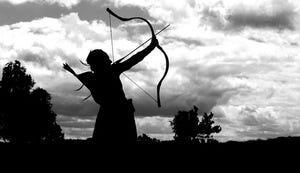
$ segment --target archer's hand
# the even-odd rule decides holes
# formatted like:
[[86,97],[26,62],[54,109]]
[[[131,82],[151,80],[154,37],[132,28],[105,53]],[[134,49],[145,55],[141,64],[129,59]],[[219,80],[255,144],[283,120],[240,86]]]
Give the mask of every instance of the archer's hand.
[[156,37],[153,37],[151,41],[151,44],[156,47],[158,45],[159,45],[158,41]]
[[63,68],[73,74],[75,74],[75,73],[71,67],[66,63],[64,63],[63,66]]

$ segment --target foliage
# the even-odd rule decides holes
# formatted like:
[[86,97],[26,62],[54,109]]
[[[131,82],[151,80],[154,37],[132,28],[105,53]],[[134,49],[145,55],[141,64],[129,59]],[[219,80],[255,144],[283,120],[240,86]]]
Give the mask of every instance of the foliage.
[[152,138],[146,135],[147,134],[143,134],[140,136],[138,136],[137,141],[139,144],[156,144],[160,143],[160,140],[156,139],[157,138]]
[[2,80],[0,84],[0,138],[11,143],[32,143],[53,142],[63,140],[64,136],[60,127],[56,122],[56,114],[52,111],[51,96],[47,91],[41,88],[33,89],[35,83],[30,75],[26,74],[26,70],[19,61],[7,63],[5,67],[4,66]]
[[190,141],[188,142],[192,141],[196,140],[196,139],[198,132],[198,126],[199,122],[198,115],[197,110],[198,112],[198,108],[194,106],[194,107],[192,110],[188,111],[180,111],[176,114],[174,118],[171,122],[171,126],[173,131],[175,134],[174,139],[178,141],[186,141],[184,142]]
[[199,121],[198,114],[198,109],[195,105],[194,108],[189,111],[179,111],[171,122],[171,126],[173,131],[175,134],[174,139],[179,142],[188,143],[196,143],[200,141],[202,143],[208,143],[217,142],[213,137],[212,133],[218,133],[221,131],[221,127],[218,125],[214,126],[213,124],[214,124],[213,118],[214,114],[212,113],[209,114],[205,113],[203,115],[201,121]]
[[202,117],[202,120],[200,122],[198,126],[198,136],[202,142],[209,143],[217,142],[214,139],[212,134],[221,132],[222,129],[221,128],[219,125],[214,126],[213,124],[215,123],[213,120],[213,118],[214,114],[212,113],[209,114],[205,113],[204,114]]

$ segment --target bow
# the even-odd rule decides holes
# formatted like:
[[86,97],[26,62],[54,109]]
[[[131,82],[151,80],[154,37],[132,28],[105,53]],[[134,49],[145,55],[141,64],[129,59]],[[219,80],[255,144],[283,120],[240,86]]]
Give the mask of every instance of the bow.
[[[161,107],[160,94],[160,90],[162,83],[166,76],[168,72],[169,68],[169,59],[166,53],[162,47],[158,44],[157,47],[164,55],[166,63],[166,66],[165,71],[157,86],[157,101],[158,107]],[[136,17],[126,18],[119,16],[112,11],[108,8],[107,7],[107,12],[118,19],[122,21],[128,21],[136,19],[142,20],[147,23],[151,31],[152,37],[152,38],[156,38],[154,30],[150,22],[147,20],[141,17]]]

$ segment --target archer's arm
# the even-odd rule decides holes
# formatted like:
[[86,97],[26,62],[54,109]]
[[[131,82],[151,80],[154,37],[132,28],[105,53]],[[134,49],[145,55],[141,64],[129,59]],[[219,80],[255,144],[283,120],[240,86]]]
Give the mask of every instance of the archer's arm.
[[76,77],[77,77],[77,75],[73,69],[66,63],[64,63],[63,66],[63,68],[72,74]]
[[76,74],[76,72],[66,63],[64,63],[63,66],[63,68],[72,74],[83,84],[85,84],[83,79],[81,79],[83,78],[79,76],[81,75]]
[[135,65],[142,61],[158,44],[158,42],[156,38],[152,38],[152,40],[149,46],[148,46],[143,50],[137,53],[127,60],[119,64],[120,70],[121,73],[130,69],[131,68]]
[[90,83],[91,79],[91,72],[87,72],[79,74],[76,74],[74,70],[66,63],[64,63],[63,66],[63,68],[72,74],[83,84],[90,89],[91,81]]

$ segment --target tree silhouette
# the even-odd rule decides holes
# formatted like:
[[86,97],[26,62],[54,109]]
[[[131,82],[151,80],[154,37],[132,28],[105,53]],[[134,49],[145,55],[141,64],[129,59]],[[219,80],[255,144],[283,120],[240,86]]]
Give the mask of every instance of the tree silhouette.
[[214,115],[213,113],[208,114],[206,113],[202,116],[202,120],[200,121],[199,122],[198,113],[198,109],[195,105],[190,111],[179,111],[171,122],[171,126],[174,133],[175,133],[174,140],[183,143],[198,143],[199,141],[202,143],[208,143],[217,142],[213,137],[212,133],[218,133],[221,131],[221,127],[218,125],[214,126],[214,121],[212,120]]
[[212,133],[217,133],[221,132],[222,129],[221,128],[219,125],[213,125],[214,123],[213,118],[214,114],[212,113],[209,114],[205,113],[204,114],[202,117],[202,119],[198,126],[198,136],[200,139],[202,143],[210,143],[217,142],[213,137]]
[[195,105],[194,108],[192,110],[188,111],[180,111],[176,114],[174,118],[171,122],[171,126],[175,134],[174,138],[176,141],[183,142],[189,142],[196,141],[196,139],[198,132],[198,123],[199,125],[198,112],[197,114],[198,109]]
[[161,141],[155,138],[152,138],[146,135],[147,134],[143,134],[139,136],[138,136],[137,140],[139,144],[159,144],[160,142]]
[[54,142],[63,140],[64,136],[60,127],[56,122],[56,114],[51,109],[52,107],[50,94],[45,90],[41,88],[32,89],[35,83],[30,75],[26,74],[26,70],[19,61],[7,63],[5,67],[4,66],[2,80],[0,83],[0,138],[7,142],[16,143],[39,143]]

